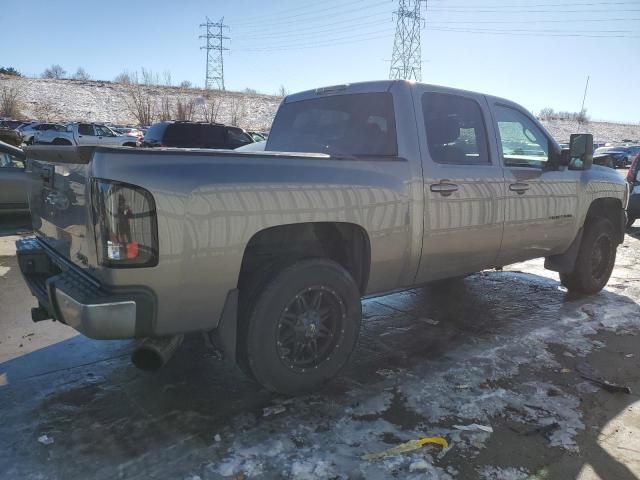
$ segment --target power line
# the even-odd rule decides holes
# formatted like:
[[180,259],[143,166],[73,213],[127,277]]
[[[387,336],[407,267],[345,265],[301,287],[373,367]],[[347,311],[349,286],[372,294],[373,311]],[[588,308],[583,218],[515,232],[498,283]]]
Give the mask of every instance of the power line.
[[[630,1],[600,2],[578,3],[553,3],[531,4],[527,4],[523,5],[522,3],[512,4],[495,4],[491,3],[489,7],[484,7],[476,3],[473,5],[453,5],[447,2],[442,2],[442,5],[447,8],[469,8],[473,9],[478,7],[483,8],[516,8],[547,7],[567,7],[590,6],[605,6],[628,5],[638,5],[637,1],[632,0]],[[440,3],[438,0],[433,0],[432,3],[438,8]]]
[[[341,8],[345,5],[338,6],[340,7],[324,8],[316,12],[306,12],[301,14],[284,17],[280,17],[280,20],[266,22],[263,20],[256,22],[241,24],[237,24],[242,26],[253,25],[261,26],[264,28],[269,28],[273,26],[277,26],[289,24],[299,24],[302,22],[309,22],[324,18],[335,18],[338,16],[355,12],[362,11],[362,7],[350,8],[345,10],[317,15],[317,13],[325,12],[334,8]],[[389,0],[385,0],[379,2],[367,5],[367,9],[369,9],[383,5],[389,5]]]
[[[502,9],[492,9],[488,8],[484,9],[480,9],[473,7],[468,9],[436,7],[434,8],[430,7],[429,12],[466,13],[507,13],[505,14],[522,13],[532,14],[539,13],[552,13],[556,14],[561,13],[612,13],[612,10],[608,9],[591,9],[587,10],[583,9],[579,10],[540,10],[536,9],[532,10],[529,9],[505,11]],[[614,13],[631,12],[640,12],[640,9],[617,9]]]
[[223,35],[224,29],[230,28],[223,23],[224,17],[214,24],[207,16],[206,23],[200,24],[200,28],[205,27],[206,34],[198,38],[204,38],[206,42],[202,49],[206,50],[206,66],[205,89],[210,89],[215,85],[218,90],[225,90],[224,77],[224,66],[223,51],[229,50],[223,46],[224,39],[228,41],[229,37]]
[[[266,23],[270,24],[273,19],[279,19],[296,18],[302,15],[312,15],[318,12],[309,6],[319,6],[316,4],[305,4],[297,7],[289,8],[281,12],[262,15],[253,19],[238,22],[234,22],[234,25],[242,26],[249,25],[262,25]],[[338,5],[332,6],[322,5],[317,11],[322,12],[364,2],[368,0],[357,0],[349,2],[340,1]],[[294,15],[290,15],[291,12],[295,12],[303,9],[306,13]]]
[[[600,32],[601,34],[593,34],[571,33],[564,32],[560,33],[553,33],[536,30],[523,30],[471,29],[435,27],[430,26],[430,30],[447,32],[468,33],[499,35],[530,36],[533,37],[540,36],[573,38],[571,37],[586,38],[640,38],[640,35],[606,35],[607,32]],[[629,33],[635,33],[635,31],[625,31]],[[610,32],[614,34],[618,32]]]
[[[291,46],[291,42],[275,45],[264,46],[253,48],[249,47],[245,47],[237,49],[234,48],[234,51],[260,51],[264,52],[269,51],[294,50],[339,45],[355,42],[348,40],[357,39],[356,41],[367,40],[371,40],[377,38],[387,38],[394,33],[393,29],[382,30],[369,32],[365,32],[358,34],[338,37],[322,42],[297,43],[297,44]],[[376,35],[375,37],[371,37],[371,35]]]

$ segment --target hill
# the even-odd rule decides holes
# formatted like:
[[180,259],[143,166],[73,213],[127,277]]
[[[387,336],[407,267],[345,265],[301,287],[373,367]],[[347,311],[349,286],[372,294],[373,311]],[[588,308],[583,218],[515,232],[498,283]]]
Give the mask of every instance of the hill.
[[[233,124],[252,130],[268,130],[281,99],[277,96],[243,92],[219,92],[197,89],[148,85],[132,85],[103,81],[88,81],[30,78],[0,75],[0,90],[5,86],[16,89],[19,95],[20,111],[23,117],[49,121],[84,121],[107,122],[119,124],[139,124],[133,104],[135,95],[144,100],[151,111],[153,120],[170,119],[214,120],[222,123]],[[626,139],[640,140],[640,124],[621,124],[609,122],[591,122],[585,125],[566,120],[551,120],[542,122],[558,141],[567,142],[571,133],[592,133],[596,141],[607,142],[616,142]]]

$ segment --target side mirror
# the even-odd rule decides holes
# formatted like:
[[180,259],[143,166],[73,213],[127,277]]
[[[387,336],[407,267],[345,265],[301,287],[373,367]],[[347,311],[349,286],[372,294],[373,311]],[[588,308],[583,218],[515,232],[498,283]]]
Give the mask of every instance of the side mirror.
[[587,170],[591,168],[593,164],[593,134],[572,134],[570,137],[569,158],[570,162],[569,165],[576,169],[583,170]]

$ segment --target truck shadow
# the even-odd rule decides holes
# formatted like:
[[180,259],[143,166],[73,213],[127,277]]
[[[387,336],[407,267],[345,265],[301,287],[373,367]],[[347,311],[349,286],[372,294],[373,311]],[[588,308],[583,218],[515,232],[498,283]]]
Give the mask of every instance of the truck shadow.
[[[131,342],[97,342],[77,337],[0,364],[0,373],[8,383],[0,388],[0,404],[6,405],[0,432],[0,471],[8,472],[1,478],[22,478],[46,468],[54,477],[112,478],[116,467],[125,478],[161,473],[184,474],[191,466],[216,459],[210,451],[218,432],[230,438],[241,432],[262,431],[277,433],[262,409],[279,404],[299,423],[305,423],[311,429],[331,428],[331,422],[337,421],[335,405],[342,414],[370,392],[377,395],[397,375],[396,393],[403,391],[404,372],[417,372],[426,369],[442,375],[450,357],[483,345],[492,346],[503,337],[528,333],[535,328],[556,328],[569,316],[600,308],[637,308],[635,301],[609,290],[588,298],[570,297],[556,281],[539,275],[504,272],[483,272],[459,281],[424,287],[363,301],[364,318],[360,342],[350,366],[320,393],[291,401],[264,390],[240,374],[236,368],[220,361],[199,335],[189,337],[170,363],[157,374],[139,372],[127,362]],[[614,411],[602,412],[578,438],[581,450],[589,453],[588,458],[574,457],[561,478],[575,478],[587,462],[602,478],[633,479],[637,476],[598,445],[598,437],[605,425],[639,398],[635,395],[620,395]],[[496,428],[496,437],[513,445],[502,454],[489,456],[494,464],[519,465],[537,469],[564,456],[564,450],[549,448],[544,436],[527,437]],[[362,420],[382,418],[407,431],[429,424],[425,415],[412,409],[400,392],[387,409]],[[522,372],[500,382],[499,389],[529,380],[526,375],[541,377],[561,389],[574,392],[580,376],[549,374],[532,366],[520,365]],[[456,467],[463,478],[472,478],[476,463],[453,452],[443,462]],[[76,348],[85,360],[70,366],[55,366],[53,359],[63,357]],[[35,439],[44,433],[56,439],[47,457]],[[533,441],[540,450],[532,461],[526,450]],[[315,402],[320,404],[314,414],[303,413],[303,406]],[[555,347],[549,341],[547,350],[553,353]],[[489,442],[486,449],[501,449]],[[639,388],[637,375],[632,379]],[[634,354],[640,358],[640,346]]]

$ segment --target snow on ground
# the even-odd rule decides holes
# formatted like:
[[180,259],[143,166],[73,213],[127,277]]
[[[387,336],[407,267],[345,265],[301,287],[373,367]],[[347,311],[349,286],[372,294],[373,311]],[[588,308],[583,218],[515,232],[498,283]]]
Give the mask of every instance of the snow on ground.
[[[122,84],[98,81],[80,81],[32,78],[18,78],[0,75],[0,88],[4,85],[15,86],[20,90],[21,110],[24,116],[28,118],[42,119],[49,114],[54,121],[84,121],[107,122],[118,124],[137,124],[127,105],[129,100],[128,87]],[[270,126],[281,98],[276,96],[224,91],[217,121],[223,123],[231,123],[231,119],[234,101],[240,101],[241,118],[238,125],[247,129],[267,130]],[[176,87],[149,86],[143,88],[155,100],[156,110],[160,109],[162,99],[166,97],[174,110],[177,100],[193,99],[197,101],[195,120],[202,120],[202,103],[207,104],[207,96],[215,93],[197,89],[183,89]]]

